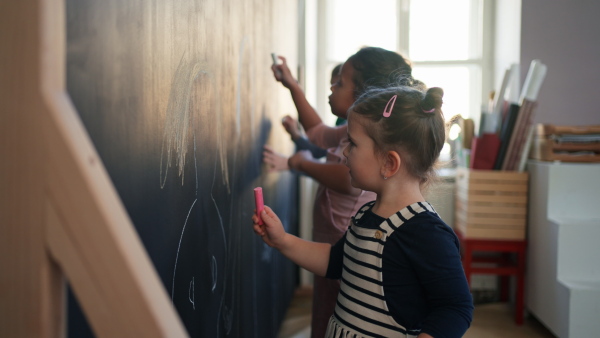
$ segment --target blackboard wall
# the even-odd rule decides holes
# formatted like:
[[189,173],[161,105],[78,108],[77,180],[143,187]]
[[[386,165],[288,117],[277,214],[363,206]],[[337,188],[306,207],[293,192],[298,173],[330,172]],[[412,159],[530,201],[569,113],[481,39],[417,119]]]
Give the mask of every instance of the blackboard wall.
[[[262,145],[268,143],[283,151],[291,149],[290,141],[277,121],[292,109],[290,100],[281,100],[274,94],[282,88],[274,81],[270,68],[270,52],[280,50],[295,53],[296,30],[289,29],[296,20],[296,2],[281,4],[274,0],[223,1],[215,0],[98,1],[86,0],[67,0],[67,88],[72,100],[173,303],[192,337],[275,337],[297,281],[297,268],[253,234],[250,218],[254,208],[252,188],[263,185],[266,203],[275,209],[290,233],[297,232],[296,197],[296,178],[290,174],[268,174],[262,167]],[[76,297],[70,297],[69,337],[93,336],[76,304]]]

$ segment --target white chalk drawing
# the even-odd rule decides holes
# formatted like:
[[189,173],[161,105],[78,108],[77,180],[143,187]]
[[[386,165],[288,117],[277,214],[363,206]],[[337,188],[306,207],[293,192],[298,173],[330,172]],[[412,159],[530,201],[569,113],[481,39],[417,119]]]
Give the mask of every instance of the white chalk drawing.
[[213,294],[216,288],[218,279],[217,276],[218,271],[217,262],[215,257],[213,254],[211,262],[212,280],[212,284],[211,291]]
[[[178,262],[182,244],[190,215],[198,200],[198,184],[197,144],[192,105],[192,91],[199,74],[205,75],[201,79],[207,81],[210,88],[216,87],[214,77],[200,66],[200,62],[190,61],[184,53],[174,75],[166,115],[165,127],[161,152],[160,177],[160,187],[165,188],[168,170],[172,165],[172,161],[175,156],[175,165],[178,169],[178,174],[182,179],[181,185],[184,185],[184,171],[186,160],[186,153],[189,141],[193,142],[195,183],[195,198],[189,210],[180,235],[174,266],[171,292],[172,302],[175,297]],[[216,159],[213,174],[213,179],[210,197],[213,203],[219,219],[220,234],[222,236],[226,254],[228,246],[221,212],[213,194],[215,188],[217,167],[219,161],[224,185],[228,192],[231,192],[227,160],[227,145],[222,132],[222,119],[220,111],[220,102],[213,97],[207,99],[216,101],[213,107],[216,111],[216,130],[217,136]],[[223,304],[224,300],[225,290],[223,290],[219,301],[220,306],[217,321],[217,337],[219,330],[221,318],[228,333],[231,329],[233,313],[228,310],[222,312],[220,308],[231,309]],[[213,254],[211,261],[211,271],[212,276],[211,294],[216,291],[218,283],[218,261]],[[195,277],[191,279],[188,290],[188,299],[195,311]]]
[[175,283],[177,267],[177,262],[179,257],[179,253],[181,246],[181,244],[185,230],[190,214],[193,208],[197,201],[197,199],[195,199],[190,208],[187,216],[181,233],[178,247],[174,267],[173,277],[172,286],[172,300],[174,299],[175,289]]
[[191,62],[187,60],[187,53],[183,53],[178,66],[173,76],[166,113],[166,121],[161,149],[160,180],[161,188],[163,188],[166,181],[168,170],[172,165],[172,158],[176,156],[175,165],[178,169],[178,174],[182,180],[182,186],[184,181],[184,168],[188,142],[188,135],[190,127],[192,123],[192,116],[190,108],[190,100],[193,84],[198,75],[203,72],[202,65],[198,62]]
[[194,286],[195,288],[194,281],[194,277],[192,277],[192,279],[190,282],[190,284],[188,292],[188,298],[194,310],[195,310],[195,306],[194,291],[195,293]]
[[[224,224],[222,216],[216,200],[213,194],[215,188],[217,168],[217,162],[215,165],[213,172],[213,179],[211,187],[211,192],[210,196],[218,216],[219,220],[219,224],[223,241],[224,248],[226,253],[228,252],[227,240],[225,232]],[[216,260],[214,256],[212,256],[213,260],[213,264],[211,268],[213,273],[213,277],[212,292],[216,289],[217,283],[217,279],[218,265]],[[221,317],[223,307],[225,290],[224,289],[219,302],[219,306],[218,313]],[[219,336],[219,320],[217,320],[217,336]],[[217,150],[218,153],[221,150]]]
[[196,198],[198,195],[198,171],[196,155],[196,136],[194,131],[193,135],[193,139],[194,157],[194,165],[195,171],[194,169],[195,174],[195,178],[196,186],[195,185]]
[[240,51],[240,55],[238,59],[238,71],[237,75],[236,98],[236,116],[235,122],[236,120],[236,137],[239,137],[241,130],[241,89],[242,81],[241,76],[242,78],[243,60],[244,50],[246,38],[241,41]]
[[[252,65],[253,58],[252,53],[246,53],[246,37],[244,37],[241,42],[240,47],[240,52],[238,62],[238,68],[236,92],[236,136],[239,137],[241,133],[241,111],[242,99],[243,73],[244,67],[247,73],[248,79],[255,79],[254,67],[251,66],[245,67],[244,61],[247,60],[249,65]],[[254,125],[254,120],[256,101],[255,103],[256,93],[256,86],[250,85],[251,94],[249,92],[251,101],[248,107],[249,109],[248,114],[250,118],[250,125]],[[255,134],[255,128],[250,129],[253,137]],[[248,83],[254,83],[252,80]]]
[[[234,244],[236,240],[241,240],[241,233],[237,224],[241,221],[233,214],[236,210],[233,201],[237,200],[236,183],[237,168],[242,129],[241,123],[242,111],[250,116],[253,122],[255,111],[255,87],[252,80],[255,72],[252,66],[252,54],[248,49],[247,37],[244,37],[240,44],[235,102],[235,135],[228,140],[224,135],[223,121],[221,103],[218,97],[206,98],[213,103],[211,114],[216,122],[215,128],[216,138],[215,161],[213,169],[213,178],[210,191],[210,197],[218,218],[219,235],[222,239],[225,256],[223,260],[211,255],[210,271],[212,280],[209,291],[214,294],[220,285],[218,316],[216,326],[218,336],[222,324],[227,335],[231,334],[238,295],[236,285],[238,277],[240,250],[239,246]],[[165,186],[168,171],[173,160],[184,185],[184,169],[186,161],[186,152],[189,141],[193,143],[196,194],[181,231],[174,267],[171,295],[173,302],[175,293],[177,265],[182,243],[189,217],[200,196],[198,194],[198,166],[196,158],[196,137],[193,112],[198,109],[191,109],[193,87],[199,75],[203,75],[202,79],[210,82],[212,97],[216,94],[216,83],[213,75],[203,69],[199,62],[189,60],[184,52],[174,75],[167,108],[165,128],[161,152],[160,179],[161,189]],[[229,218],[227,232],[221,210],[216,199],[216,189],[226,189],[228,198]],[[195,311],[195,280],[192,276],[188,291],[188,298]],[[227,149],[231,149],[233,153],[231,166],[229,165]],[[262,256],[271,256],[271,250],[264,250]],[[218,280],[218,271],[222,271],[223,281]],[[223,182],[218,183],[217,175],[219,171]],[[248,95],[242,95],[242,90],[249,90]],[[257,322],[256,304],[253,313]],[[249,86],[242,87],[246,79]],[[256,281],[256,276],[253,271],[253,280]],[[255,132],[252,127],[252,137]]]

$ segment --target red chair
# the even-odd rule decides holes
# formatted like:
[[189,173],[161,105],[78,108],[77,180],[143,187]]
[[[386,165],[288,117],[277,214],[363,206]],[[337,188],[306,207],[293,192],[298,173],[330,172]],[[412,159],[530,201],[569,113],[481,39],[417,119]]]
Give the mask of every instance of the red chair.
[[[461,257],[463,266],[468,283],[471,285],[471,274],[489,274],[496,275],[501,277],[501,300],[508,301],[509,277],[513,275],[516,279],[515,312],[515,321],[517,325],[522,325],[524,317],[524,287],[526,252],[526,240],[507,240],[479,239],[465,238],[463,234],[457,228],[456,233],[460,241],[461,247]],[[476,254],[486,252],[498,253],[500,255],[488,256],[482,256]]]

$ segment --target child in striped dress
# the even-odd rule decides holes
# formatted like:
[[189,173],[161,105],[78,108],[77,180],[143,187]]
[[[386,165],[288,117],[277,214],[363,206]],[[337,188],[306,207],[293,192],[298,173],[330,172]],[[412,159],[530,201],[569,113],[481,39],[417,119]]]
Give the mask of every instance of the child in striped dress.
[[[308,176],[318,182],[314,203],[312,218],[312,240],[333,245],[341,239],[346,231],[352,217],[361,206],[375,198],[375,194],[352,186],[348,168],[344,164],[343,151],[347,144],[347,125],[331,127],[323,122],[321,118],[308,102],[301,88],[292,75],[285,58],[280,56],[282,63],[272,66],[275,78],[288,88],[298,111],[298,118],[304,129],[309,140],[314,144],[328,150],[324,162],[316,160],[309,151],[299,151],[289,158],[283,158],[284,163],[288,164],[290,169]],[[412,78],[412,70],[407,60],[395,52],[376,47],[364,47],[348,58],[340,68],[337,81],[332,84],[329,102],[332,114],[345,119],[349,108],[367,86],[382,86],[388,84],[392,77],[401,75],[403,84],[414,86],[422,86],[421,82]],[[334,311],[341,282],[336,279],[328,279],[315,274],[313,285],[313,298],[311,328],[311,338],[322,338],[326,331],[329,319]],[[270,166],[281,160],[280,155],[265,150],[264,159]]]
[[342,280],[334,314],[329,321],[326,337],[462,337],[472,321],[473,304],[460,259],[458,239],[450,227],[443,222],[421,193],[423,185],[434,175],[434,166],[445,141],[445,125],[441,110],[443,91],[439,88],[431,88],[425,93],[415,88],[400,87],[368,89],[351,107],[348,114],[348,144],[343,153],[350,171],[352,186],[377,193],[376,199],[366,204],[357,212],[343,238],[334,245],[306,241],[285,232],[276,214],[268,206],[261,214],[264,224],[259,226],[257,215],[253,216],[254,230],[268,244],[299,265],[319,275]]

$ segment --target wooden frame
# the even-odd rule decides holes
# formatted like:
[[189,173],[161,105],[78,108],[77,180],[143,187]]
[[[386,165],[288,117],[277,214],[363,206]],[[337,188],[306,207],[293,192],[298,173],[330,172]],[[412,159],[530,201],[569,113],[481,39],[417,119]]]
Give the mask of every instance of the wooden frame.
[[65,90],[65,5],[63,0],[24,0],[3,2],[0,6],[0,100],[2,107],[0,115],[1,154],[0,171],[0,269],[0,337],[65,337],[65,277],[68,279],[96,335],[110,337],[128,336],[145,337],[183,337],[187,334],[74,108]]

